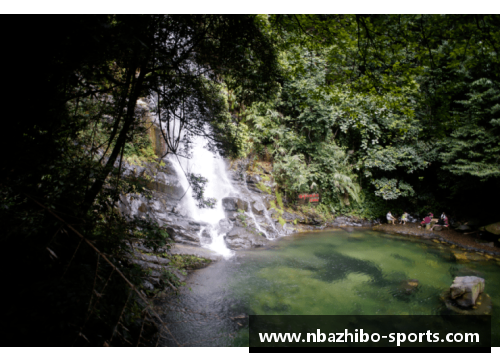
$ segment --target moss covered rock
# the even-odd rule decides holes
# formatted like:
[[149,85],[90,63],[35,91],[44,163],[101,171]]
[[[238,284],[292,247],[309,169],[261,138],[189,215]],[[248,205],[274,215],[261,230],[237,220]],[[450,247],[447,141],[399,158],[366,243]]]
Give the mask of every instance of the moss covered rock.
[[486,226],[485,225],[485,230],[491,233],[496,235],[500,235],[500,222],[495,222],[497,223],[490,224]]

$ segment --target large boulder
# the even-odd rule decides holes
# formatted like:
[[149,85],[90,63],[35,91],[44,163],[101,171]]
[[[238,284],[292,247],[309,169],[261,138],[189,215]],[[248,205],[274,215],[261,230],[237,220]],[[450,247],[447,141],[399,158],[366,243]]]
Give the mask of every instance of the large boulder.
[[500,222],[495,222],[497,223],[490,224],[486,226],[485,225],[485,230],[495,235],[500,235]]
[[263,237],[246,229],[246,228],[236,226],[225,235],[224,239],[226,244],[228,248],[235,250],[242,249],[248,249],[254,247],[264,246],[267,240]]
[[479,295],[481,293],[484,291],[485,283],[484,279],[479,277],[473,276],[467,276],[463,277],[456,277],[453,282],[450,288],[450,295],[453,300],[461,307],[466,308],[474,306]]

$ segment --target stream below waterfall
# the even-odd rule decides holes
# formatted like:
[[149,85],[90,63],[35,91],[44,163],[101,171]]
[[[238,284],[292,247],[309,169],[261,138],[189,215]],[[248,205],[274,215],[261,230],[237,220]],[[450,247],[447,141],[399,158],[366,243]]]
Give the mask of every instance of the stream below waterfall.
[[[233,257],[222,260],[195,272],[190,276],[180,295],[164,300],[157,305],[157,309],[180,345],[191,346],[248,346],[248,314],[271,315],[431,315],[450,314],[439,297],[442,292],[449,288],[455,276],[475,275],[484,278],[486,282],[485,292],[492,297],[492,344],[500,347],[500,265],[498,260],[482,258],[458,259],[452,255],[458,251],[448,246],[417,238],[384,234],[367,230],[359,229],[351,232],[337,230],[291,235],[272,242],[265,248],[237,251]],[[410,293],[405,292],[404,282],[409,279],[418,279],[418,287]],[[164,335],[160,342],[165,346],[175,346],[171,337]]]

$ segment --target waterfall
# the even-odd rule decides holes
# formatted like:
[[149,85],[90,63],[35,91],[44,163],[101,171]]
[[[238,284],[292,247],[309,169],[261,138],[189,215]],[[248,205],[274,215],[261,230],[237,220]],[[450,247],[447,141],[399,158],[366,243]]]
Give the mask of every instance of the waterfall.
[[[206,148],[207,140],[202,137],[195,137],[193,140],[192,157],[188,159],[183,157],[178,157],[174,155],[169,156],[183,188],[188,190],[179,205],[180,213],[188,216],[198,221],[207,223],[211,226],[206,231],[211,235],[211,243],[202,245],[226,257],[232,256],[234,252],[228,249],[224,241],[225,232],[219,228],[219,221],[225,218],[225,213],[222,204],[222,199],[228,196],[235,191],[229,179],[226,169],[226,165],[222,157],[211,152]],[[192,190],[186,177],[186,173],[193,173],[200,174],[208,180],[205,186],[205,197],[215,198],[217,201],[214,209],[201,209],[197,207],[197,203],[192,194]],[[204,228],[202,228],[199,235],[201,241]]]
[[[175,181],[175,187],[179,190],[185,190],[184,196],[170,196],[170,203],[162,199],[164,205],[159,201],[155,204],[154,211],[162,214],[159,219],[170,224],[175,229],[176,239],[180,242],[192,243],[196,245],[198,239],[201,246],[210,249],[227,258],[232,256],[235,252],[228,248],[226,242],[234,241],[234,233],[229,235],[229,239],[225,240],[228,232],[234,230],[232,221],[236,213],[234,209],[225,210],[222,201],[226,197],[235,198],[248,204],[247,216],[251,218],[257,231],[267,239],[273,239],[281,234],[276,227],[260,196],[255,191],[251,192],[247,184],[246,174],[242,184],[238,183],[234,185],[230,179],[225,160],[219,155],[208,150],[209,141],[205,137],[192,135],[186,139],[186,130],[182,129],[179,119],[166,117],[160,121],[157,111],[156,95],[145,100],[141,100],[137,103],[144,109],[148,110],[148,120],[164,131],[169,124],[168,142],[175,143],[179,150],[183,149],[192,156],[171,154],[167,155],[170,171],[162,173],[164,179],[173,177]],[[216,199],[215,208],[199,208],[188,178],[189,173],[200,175],[207,180],[204,189],[204,198]],[[136,212],[143,204],[143,200],[131,201],[130,208]],[[256,206],[264,215],[256,215],[253,211],[254,202],[260,203]],[[163,152],[166,146],[161,142],[159,149]],[[209,134],[210,130],[206,126],[204,134]],[[248,230],[251,235],[255,232]],[[266,222],[271,226],[264,226]],[[262,227],[259,221],[263,223]]]

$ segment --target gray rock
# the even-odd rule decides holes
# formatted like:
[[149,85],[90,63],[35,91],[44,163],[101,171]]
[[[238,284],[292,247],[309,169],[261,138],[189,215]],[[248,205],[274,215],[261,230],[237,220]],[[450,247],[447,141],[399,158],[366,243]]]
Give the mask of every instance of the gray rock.
[[156,256],[157,255],[149,255],[141,253],[135,250],[134,249],[134,254],[135,258],[148,262],[165,265],[169,265],[170,261],[169,259]]
[[335,218],[334,222],[336,222],[338,224],[347,224],[345,223],[349,220],[347,219],[349,218],[343,216]]
[[210,225],[210,224],[205,222],[199,221],[188,221],[188,225],[189,225],[193,227],[197,230],[200,230],[202,226],[203,227],[206,227]]
[[277,219],[280,214],[279,213],[276,209],[273,208],[269,210],[269,212],[270,216],[275,218]]
[[263,203],[259,201],[254,201],[252,204],[252,210],[255,215],[263,215],[266,209]]
[[289,223],[286,223],[282,226],[279,222],[275,224],[277,229],[282,235],[289,235],[297,232],[297,231],[293,224]]
[[212,237],[208,228],[207,228],[203,230],[201,234],[201,238],[200,242],[205,243],[211,241],[211,237]]
[[490,224],[486,226],[485,225],[485,230],[495,235],[500,235],[500,222],[495,222],[497,223]]
[[463,231],[468,231],[472,229],[467,225],[461,225],[457,227],[456,230]]
[[323,224],[323,220],[318,218],[314,218],[310,220],[309,224],[319,226],[317,225],[321,225]]
[[249,202],[238,198],[237,201],[237,206],[239,210],[248,211],[249,209]]
[[294,222],[292,221],[296,220],[301,223],[305,222],[305,218],[303,216],[296,214],[287,212],[283,212],[282,218],[287,221]]
[[142,283],[142,284],[144,287],[146,289],[151,291],[154,290],[154,287],[152,283],[147,280],[143,280]]
[[473,276],[467,276],[463,277],[456,277],[453,282],[450,288],[450,294],[452,299],[460,306],[465,308],[474,306],[479,295],[481,293],[484,291],[485,283],[484,279],[479,277]]
[[222,257],[214,251],[206,248],[199,247],[183,244],[174,244],[169,251],[170,254],[179,255],[193,255],[199,257],[205,258],[214,261],[220,260]]
[[226,233],[232,229],[233,225],[233,223],[228,219],[222,219],[219,221],[218,228],[219,233]]
[[257,184],[261,182],[261,177],[258,175],[253,175],[248,178],[247,177],[247,182],[250,183]]
[[238,214],[238,212],[236,211],[225,211],[226,218],[233,222],[236,221]]
[[227,197],[222,199],[222,205],[225,211],[238,211],[238,209],[245,210],[243,211],[248,211],[248,202],[239,198],[235,197]]
[[222,199],[222,205],[224,210],[227,211],[236,211],[238,210],[237,203],[237,199],[233,197],[227,197]]
[[226,244],[228,248],[235,250],[242,249],[248,249],[253,247],[257,247],[265,245],[267,240],[263,237],[246,229],[246,228],[236,226],[230,231],[226,235],[224,239]]
[[271,207],[270,201],[275,198],[274,197],[270,195],[265,195],[261,197],[261,199],[263,203],[267,210],[268,209]]
[[180,225],[171,225],[165,229],[175,242],[192,244],[195,245],[199,245],[200,240],[198,235],[195,229],[189,229]]
[[253,184],[248,184],[248,187],[249,191],[250,191],[257,194],[264,194],[264,192],[258,188]]

